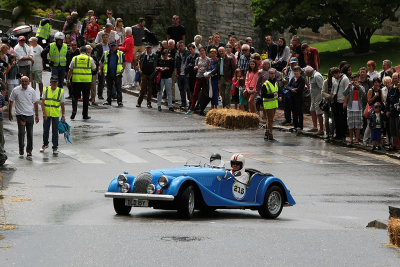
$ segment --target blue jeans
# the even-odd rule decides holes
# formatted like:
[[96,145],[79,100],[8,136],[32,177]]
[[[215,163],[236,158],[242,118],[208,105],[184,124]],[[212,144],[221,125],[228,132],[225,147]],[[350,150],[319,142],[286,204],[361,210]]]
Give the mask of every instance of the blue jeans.
[[172,78],[167,78],[169,79],[161,79],[160,84],[160,91],[158,92],[157,99],[157,104],[160,108],[162,99],[164,87],[166,91],[168,99],[168,107],[171,108],[172,106],[172,89],[171,91],[172,85]]
[[43,120],[43,145],[48,146],[49,142],[49,138],[50,124],[52,127],[52,147],[53,149],[57,149],[58,147],[58,129],[59,117],[47,117],[47,120]]
[[211,104],[215,106],[218,106],[219,95],[218,80],[216,79],[211,79],[211,82],[213,94],[211,101]]
[[63,87],[63,83],[65,76],[65,65],[64,67],[60,66],[55,67],[54,65],[51,69],[51,76],[57,76],[58,78],[58,87],[61,88]]
[[190,91],[189,82],[188,78],[183,75],[179,75],[178,80],[178,85],[180,93],[181,101],[181,106],[186,106],[187,104],[186,98],[190,100]]

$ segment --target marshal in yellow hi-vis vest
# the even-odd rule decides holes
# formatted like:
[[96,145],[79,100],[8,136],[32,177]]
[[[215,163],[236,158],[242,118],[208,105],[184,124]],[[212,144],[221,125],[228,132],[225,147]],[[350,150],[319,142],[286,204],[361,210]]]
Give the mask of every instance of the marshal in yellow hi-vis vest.
[[58,87],[53,91],[50,86],[44,88],[44,103],[46,115],[49,117],[60,117],[60,110],[61,100],[64,90]]
[[[117,53],[118,60],[117,62],[117,66],[116,75],[118,76],[122,74],[123,70],[123,52],[118,50]],[[107,76],[108,66],[108,59],[109,51],[105,51],[104,54],[104,66],[103,73],[104,71],[104,76]]]
[[53,63],[53,66],[60,66],[65,67],[67,62],[66,56],[67,54],[68,49],[67,44],[63,43],[61,50],[59,50],[55,42],[54,42],[50,44],[50,52],[49,50],[50,61],[54,62]]
[[44,25],[42,25],[42,20],[39,24],[38,31],[37,29],[36,37],[38,37],[42,38],[46,40],[50,38],[52,27],[49,22]]
[[[278,108],[278,96],[274,96],[273,98],[263,98],[263,103],[264,109],[273,109]],[[264,84],[267,90],[267,94],[272,94],[276,92],[278,92],[278,87],[277,83],[273,84],[268,80],[264,83]]]
[[72,82],[79,83],[91,83],[92,81],[92,71],[91,67],[93,59],[87,55],[83,54],[79,54],[81,55],[76,56],[72,59],[73,63]]

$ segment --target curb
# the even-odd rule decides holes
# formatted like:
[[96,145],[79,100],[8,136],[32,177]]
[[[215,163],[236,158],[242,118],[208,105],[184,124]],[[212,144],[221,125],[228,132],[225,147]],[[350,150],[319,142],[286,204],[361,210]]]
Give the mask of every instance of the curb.
[[[326,139],[322,136],[316,135],[316,134],[303,131],[294,132],[297,134],[295,135],[300,135],[308,137],[320,139],[325,141],[325,142],[339,146],[345,147],[354,148],[368,152],[372,154],[383,155],[385,155],[391,158],[395,159],[400,160],[400,153],[393,154],[386,151],[384,149],[380,151],[379,150],[371,151],[371,149],[362,145],[348,145],[345,143],[341,141],[337,140],[328,140]],[[272,127],[274,129],[285,132],[291,132],[295,133],[289,129],[291,129],[291,128],[283,126],[277,125]]]

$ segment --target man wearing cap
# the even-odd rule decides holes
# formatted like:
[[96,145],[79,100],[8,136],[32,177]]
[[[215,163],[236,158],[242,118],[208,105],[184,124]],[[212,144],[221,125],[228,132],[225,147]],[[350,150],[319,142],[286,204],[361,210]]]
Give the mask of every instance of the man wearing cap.
[[[292,122],[292,104],[291,94],[289,90],[284,90],[283,98],[284,102],[284,111],[285,121],[281,124],[286,126],[291,124]],[[295,57],[291,57],[288,63],[290,65],[282,70],[285,74],[285,78],[282,82],[287,85],[289,82],[294,76],[293,68],[294,69],[297,65],[298,67],[298,59]],[[304,78],[305,77],[304,72],[302,69],[301,74]]]
[[14,48],[14,50],[16,54],[18,62],[19,70],[22,75],[29,77],[31,76],[31,66],[34,62],[33,56],[34,56],[32,51],[30,47],[26,44],[26,39],[23,35],[18,38],[18,43]]
[[112,95],[114,85],[117,93],[117,102],[119,107],[123,107],[122,98],[122,74],[124,71],[126,65],[125,58],[123,52],[117,49],[117,45],[115,41],[112,41],[109,43],[110,47],[110,51],[105,51],[100,61],[99,73],[103,73],[106,78],[107,86],[107,98],[103,105],[111,105]]
[[[64,90],[57,86],[58,82],[58,76],[52,76],[50,80],[50,86],[45,88],[42,97],[41,106],[43,114],[43,144],[39,152],[44,152],[47,147],[48,149],[49,140],[50,124],[52,128],[52,145],[53,155],[58,155],[58,126],[60,115],[63,122],[65,121]],[[61,114],[59,113],[61,109]]]
[[151,75],[155,70],[157,62],[157,55],[152,52],[152,45],[148,43],[144,46],[146,46],[146,51],[140,55],[138,68],[141,78],[141,87],[139,96],[138,101],[136,107],[140,107],[143,100],[145,94],[147,94],[147,107],[152,108],[151,104],[152,96],[152,82]]
[[29,85],[29,79],[26,75],[21,78],[21,85],[14,88],[9,98],[9,120],[12,121],[13,119],[13,106],[15,102],[15,111],[17,119],[18,129],[18,133],[19,153],[22,157],[24,154],[24,149],[25,145],[24,141],[25,137],[25,130],[27,135],[27,143],[26,150],[28,159],[32,156],[33,142],[33,128],[34,122],[38,123],[39,121],[38,106],[36,94],[35,90]]
[[52,24],[53,12],[51,11],[47,14],[47,18],[44,19],[40,21],[38,29],[36,35],[36,37],[38,40],[39,45],[44,48],[48,46],[50,43],[50,39],[52,28]]
[[67,84],[71,83],[71,76],[72,78],[72,87],[73,91],[72,102],[72,112],[71,119],[75,118],[77,111],[77,102],[80,97],[81,93],[83,98],[83,109],[82,111],[83,119],[91,119],[88,115],[89,98],[91,85],[92,81],[92,70],[96,70],[96,65],[93,59],[87,55],[87,50],[85,46],[80,48],[81,54],[73,58],[70,64],[67,79]]

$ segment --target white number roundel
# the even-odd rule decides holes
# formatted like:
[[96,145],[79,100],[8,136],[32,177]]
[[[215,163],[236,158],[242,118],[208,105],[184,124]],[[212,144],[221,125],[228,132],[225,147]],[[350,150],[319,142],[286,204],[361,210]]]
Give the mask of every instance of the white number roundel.
[[232,187],[232,192],[234,196],[237,200],[239,200],[243,199],[246,193],[246,186],[243,184],[239,182],[235,182]]

